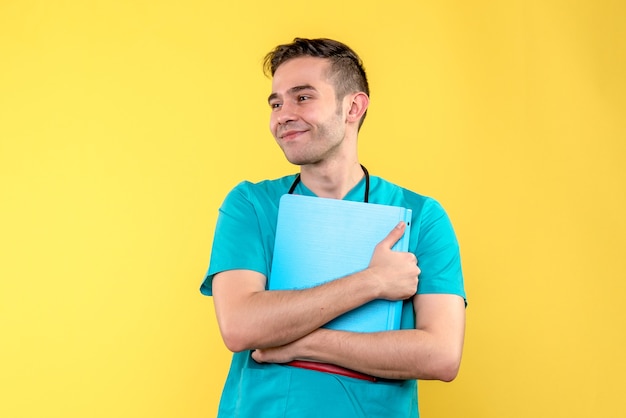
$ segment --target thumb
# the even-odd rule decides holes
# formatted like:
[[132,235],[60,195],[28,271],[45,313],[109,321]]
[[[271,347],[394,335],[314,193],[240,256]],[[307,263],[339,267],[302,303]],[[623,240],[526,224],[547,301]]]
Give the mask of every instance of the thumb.
[[385,247],[391,249],[395,244],[403,235],[405,231],[406,227],[406,223],[404,221],[400,221],[391,231],[379,244]]

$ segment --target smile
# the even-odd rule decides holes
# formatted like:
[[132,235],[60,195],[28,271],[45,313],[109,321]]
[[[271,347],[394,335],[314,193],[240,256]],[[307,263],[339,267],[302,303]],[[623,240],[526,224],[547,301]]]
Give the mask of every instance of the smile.
[[302,134],[306,132],[306,131],[295,130],[292,130],[281,133],[280,137],[282,140],[289,141],[293,140]]

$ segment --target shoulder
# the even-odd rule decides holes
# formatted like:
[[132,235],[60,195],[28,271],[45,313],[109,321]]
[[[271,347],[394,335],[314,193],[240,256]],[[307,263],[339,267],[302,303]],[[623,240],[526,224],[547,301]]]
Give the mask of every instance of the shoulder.
[[445,213],[444,209],[438,201],[432,197],[423,195],[393,183],[379,177],[372,176],[372,191],[373,203],[377,203],[395,205],[406,207],[412,209],[414,216],[420,214],[421,216],[428,215],[435,215]]
[[295,180],[295,175],[289,175],[280,178],[255,182],[246,180],[239,183],[227,194],[224,204],[235,201],[247,201],[253,204],[261,204],[269,202],[275,202],[279,200],[281,196],[287,193],[291,184]]

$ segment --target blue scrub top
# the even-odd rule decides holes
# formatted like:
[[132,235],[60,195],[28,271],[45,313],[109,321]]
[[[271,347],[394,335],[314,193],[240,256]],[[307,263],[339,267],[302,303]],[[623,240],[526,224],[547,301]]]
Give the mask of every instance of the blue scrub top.
[[[218,417],[274,418],[279,417],[317,418],[322,417],[408,417],[415,418],[419,416],[417,400],[417,384],[415,380],[373,382],[327,373],[276,364],[259,364],[252,359],[248,350],[233,355],[230,369],[222,395]],[[212,296],[212,280],[215,274],[225,270],[239,269],[254,270],[270,278],[279,200],[287,192],[295,177],[291,175],[275,180],[268,180],[258,183],[242,182],[228,194],[220,208],[207,275],[201,287],[201,293]],[[448,217],[442,207],[434,200],[400,187],[375,176],[370,176],[369,202],[399,206],[413,209],[409,250],[417,256],[421,272],[417,294],[437,293],[455,294],[465,298],[458,243]],[[414,328],[414,315],[411,302],[404,302],[402,328]],[[346,195],[345,200],[362,201],[365,187],[363,180]],[[295,189],[294,194],[315,196],[304,184],[300,183]]]

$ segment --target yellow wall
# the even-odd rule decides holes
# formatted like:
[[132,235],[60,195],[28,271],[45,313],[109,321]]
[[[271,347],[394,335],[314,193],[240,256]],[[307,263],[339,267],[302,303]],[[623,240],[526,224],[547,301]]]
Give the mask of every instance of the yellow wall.
[[442,201],[454,222],[462,247],[469,301],[466,349],[460,377],[454,383],[423,382],[420,405],[425,418],[622,417],[626,408],[623,394],[626,371],[626,313],[622,307],[626,288],[626,7],[622,1],[517,1],[373,2],[324,0],[313,3],[238,1],[3,1],[0,11],[0,417],[213,417],[229,358],[218,333],[210,299],[201,297],[197,290],[206,268],[217,209],[226,192],[243,178],[255,180],[292,173],[267,130],[269,81],[261,74],[260,63],[265,51],[296,36],[339,38],[355,48],[364,59],[371,78],[372,104],[361,138],[361,158],[372,172]]

